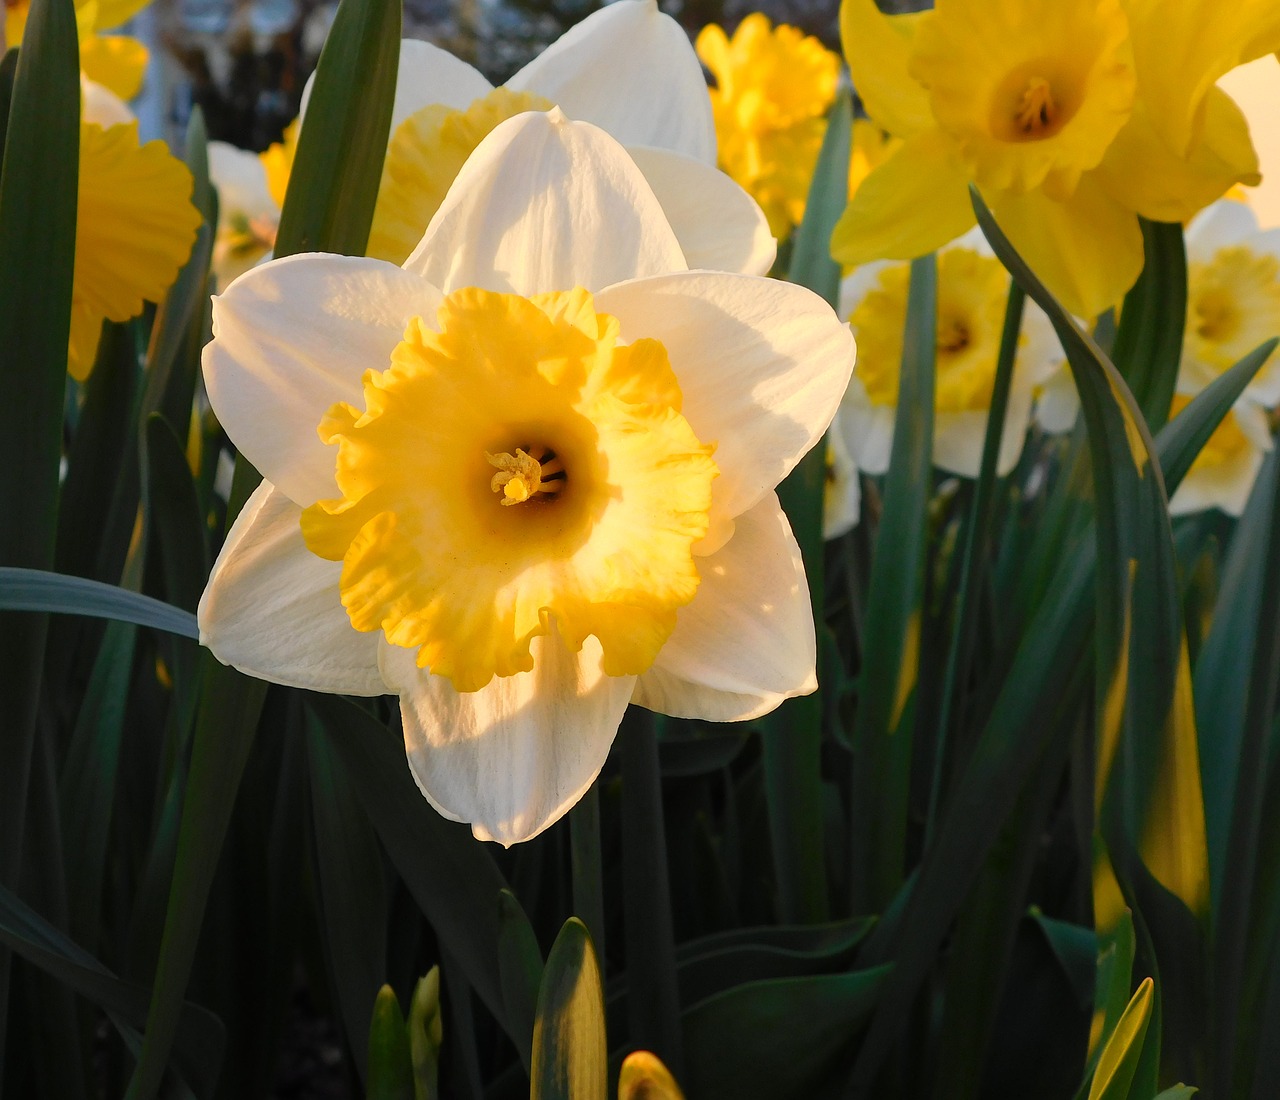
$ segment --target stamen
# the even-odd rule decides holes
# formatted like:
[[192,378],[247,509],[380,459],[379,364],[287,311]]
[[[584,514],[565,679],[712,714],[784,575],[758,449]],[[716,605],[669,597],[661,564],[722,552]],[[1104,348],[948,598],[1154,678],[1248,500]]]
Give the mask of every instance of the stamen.
[[530,447],[529,451],[517,447],[514,455],[504,451],[496,455],[485,452],[486,460],[499,471],[490,480],[491,491],[503,493],[502,506],[508,506],[523,503],[529,500],[544,500],[557,495],[563,487],[566,477],[563,461],[547,447]]
[[1020,130],[1026,135],[1040,135],[1050,128],[1056,120],[1057,109],[1049,82],[1041,77],[1033,77],[1029,81],[1016,114],[1016,122]]
[[952,354],[962,351],[970,344],[970,336],[968,328],[963,322],[955,318],[940,318],[936,338],[937,349],[942,352]]

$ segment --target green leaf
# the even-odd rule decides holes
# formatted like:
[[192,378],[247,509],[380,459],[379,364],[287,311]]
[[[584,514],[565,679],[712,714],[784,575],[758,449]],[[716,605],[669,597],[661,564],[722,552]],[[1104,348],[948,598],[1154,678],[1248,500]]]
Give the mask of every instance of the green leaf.
[[[0,567],[51,568],[53,564],[76,229],[80,94],[78,37],[72,0],[36,0],[31,7],[14,73],[0,177],[0,386],[11,413],[0,439]],[[28,784],[35,737],[48,623],[46,616],[0,612],[0,829],[0,884],[14,885],[21,864]],[[3,1063],[10,999],[8,958],[0,956],[0,1059]]]
[[377,994],[370,1020],[367,1059],[366,1100],[415,1100],[414,1071],[407,1028],[394,990],[384,983]]
[[1102,1051],[1087,1100],[1127,1100],[1147,1031],[1152,1009],[1154,983],[1147,977],[1138,987]]
[[326,939],[333,991],[361,1077],[366,1075],[356,1044],[370,1028],[370,1011],[385,970],[388,903],[382,852],[376,835],[331,744],[312,715],[308,724],[308,754],[310,762],[311,802],[321,901],[322,931]]
[[689,1008],[682,1017],[687,1063],[685,1086],[691,1097],[743,1097],[760,1095],[761,1083],[767,1083],[767,1095],[776,1100],[808,1100],[850,1060],[854,1046],[850,1040],[867,1023],[889,966],[849,973],[744,983]]
[[[828,919],[828,893],[824,847],[820,758],[825,687],[817,692],[788,700],[760,721],[764,754],[764,774],[778,906],[782,921],[816,923]],[[842,91],[833,106],[807,198],[804,218],[797,232],[787,278],[823,296],[834,309],[838,304],[841,270],[830,255],[829,240],[846,203],[853,109],[848,91]],[[822,623],[824,580],[823,513],[827,471],[827,447],[824,439],[816,445],[778,487],[779,498],[800,547],[816,623]]]
[[1176,223],[1159,223],[1141,219],[1145,259],[1142,274],[1125,298],[1112,351],[1113,360],[1126,381],[1152,433],[1160,429],[1168,419],[1180,364],[1187,305],[1187,268],[1182,226]]
[[195,616],[189,612],[150,597],[96,581],[33,569],[0,567],[0,609],[8,610],[53,612],[111,619],[166,631],[193,640],[199,637]]
[[274,248],[276,258],[313,250],[359,256],[365,253],[388,140],[398,70],[402,17],[401,0],[342,0],[316,66],[315,79],[299,138]]
[[917,682],[928,502],[932,491],[932,468],[937,275],[933,256],[912,261],[899,393],[891,457],[884,487],[884,508],[876,538],[864,632],[866,638],[852,738],[853,758],[850,847],[853,860],[854,912],[880,911],[901,884],[905,868],[912,729],[908,704]]
[[[95,958],[38,915],[13,893],[0,885],[0,941],[34,965],[106,1011],[115,1026],[124,1035],[141,1024],[147,1014],[148,990],[121,980]],[[223,1054],[224,1030],[217,1018],[200,1007],[184,1003],[179,1006],[176,1030],[176,1051],[180,1072],[202,1100],[212,1097]]]
[[1098,560],[1096,656],[1099,726],[1096,800],[1105,830],[1122,829],[1155,879],[1200,916],[1208,906],[1207,848],[1189,665],[1163,475],[1144,418],[1115,367],[1054,299],[1015,252],[974,190],[974,203],[980,225],[1000,259],[1053,322],[1075,379],[1090,440],[1097,521]]
[[504,889],[499,894],[499,964],[503,1001],[519,1055],[527,1072],[531,1068],[532,1042],[539,989],[542,981],[544,966],[542,955],[532,928],[519,902],[510,890]]
[[804,217],[797,231],[788,274],[788,281],[804,286],[825,298],[834,310],[838,308],[842,271],[829,252],[831,235],[848,202],[848,176],[851,152],[853,114],[851,97],[847,89],[840,89],[833,104],[807,196]]
[[1190,1100],[1199,1090],[1195,1087],[1179,1084],[1163,1091],[1156,1096],[1154,1100]]
[[[410,772],[401,739],[359,707],[344,698],[311,693],[306,703],[319,718],[342,766],[391,859],[441,941],[455,957],[482,1000],[519,1048],[523,1041],[506,1011],[499,959],[500,923],[499,896],[508,886],[485,846],[473,838],[464,824],[444,820],[423,798]],[[507,909],[501,917],[519,922],[515,913]]]
[[562,928],[548,956],[538,1000],[533,1041],[530,1100],[605,1100],[608,1089],[608,1066],[603,998],[599,968],[587,927],[573,917]]

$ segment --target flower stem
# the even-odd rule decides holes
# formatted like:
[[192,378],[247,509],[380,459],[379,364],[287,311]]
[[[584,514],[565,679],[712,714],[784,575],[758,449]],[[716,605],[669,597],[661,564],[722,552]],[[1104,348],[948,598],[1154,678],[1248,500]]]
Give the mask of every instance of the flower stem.
[[573,911],[588,928],[596,951],[602,975],[605,971],[605,938],[602,857],[601,852],[599,782],[598,778],[577,805],[569,812]]

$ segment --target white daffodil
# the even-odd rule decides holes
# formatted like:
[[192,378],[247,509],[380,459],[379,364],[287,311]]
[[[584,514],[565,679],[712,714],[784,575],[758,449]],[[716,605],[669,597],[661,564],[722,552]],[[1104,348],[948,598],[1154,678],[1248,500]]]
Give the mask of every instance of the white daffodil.
[[[1258,345],[1280,333],[1280,229],[1260,231],[1254,212],[1243,202],[1221,200],[1202,211],[1187,227],[1188,299],[1179,388],[1184,393],[1198,392]],[[1243,392],[1242,398],[1270,408],[1280,402],[1280,357],[1273,354]]]
[[[626,146],[659,200],[690,267],[764,275],[771,267],[777,248],[763,213],[747,193],[716,167],[716,140],[709,96],[700,63],[683,29],[651,0],[619,0],[589,15],[497,89],[471,65],[426,42],[402,41],[388,149],[367,254],[400,264],[412,252],[467,157],[496,125],[520,112],[559,108],[567,117],[596,124]],[[307,84],[302,105],[304,123],[311,84]]]
[[827,429],[853,365],[853,339],[831,310],[806,289],[750,275],[690,271],[656,197],[624,150],[600,130],[553,112],[524,114],[497,127],[472,154],[404,267],[373,259],[302,255],[254,267],[214,300],[214,339],[204,353],[205,378],[213,407],[234,442],[266,478],[234,524],[198,610],[203,642],[223,661],[275,683],[357,695],[398,694],[410,767],[428,800],[447,817],[471,822],[475,835],[509,844],[534,836],[566,812],[597,776],[629,701],[665,713],[721,721],[753,718],[816,686],[814,629],[800,556],[773,488]]
[[[1267,417],[1261,408],[1245,399],[1233,406],[1205,445],[1169,502],[1169,513],[1175,516],[1216,508],[1232,516],[1242,514],[1266,452],[1273,446]],[[1193,394],[1178,393],[1174,395],[1171,416],[1176,416],[1191,401]]]
[[[939,468],[966,477],[978,476],[1009,289],[1009,276],[976,230],[938,252],[935,416],[933,462]],[[841,315],[848,317],[859,347],[858,364],[841,407],[840,420],[848,449],[859,467],[871,475],[884,474],[888,468],[895,426],[910,264],[884,261],[863,265],[848,276],[841,287]],[[1034,391],[1060,357],[1049,321],[1032,302],[1026,305],[997,468],[1002,476],[1018,461],[1029,422]]]
[[209,174],[219,196],[219,223],[212,256],[212,265],[219,287],[223,287],[268,255],[274,246],[280,215],[280,207],[269,190],[267,172],[259,155],[221,141],[211,141],[208,146]]

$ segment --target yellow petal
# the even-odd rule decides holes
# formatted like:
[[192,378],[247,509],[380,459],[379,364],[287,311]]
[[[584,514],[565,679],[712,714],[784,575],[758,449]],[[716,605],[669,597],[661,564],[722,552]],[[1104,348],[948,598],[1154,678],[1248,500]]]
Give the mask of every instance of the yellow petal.
[[965,232],[975,221],[967,189],[968,179],[955,156],[954,148],[942,132],[935,130],[907,139],[898,150],[863,180],[832,234],[831,249],[833,257],[842,264],[855,266],[878,259],[910,259],[934,250]]
[[1225,5],[1213,0],[1127,0],[1140,95],[1147,100],[1155,128],[1177,155],[1187,156],[1204,123],[1204,99],[1217,80],[1235,67],[1280,49],[1280,6],[1272,0],[1243,0]]
[[149,56],[147,47],[136,39],[121,35],[90,35],[81,39],[80,53],[82,73],[90,79],[106,87],[123,100],[133,99],[141,89]]
[[1110,198],[1090,173],[1083,176],[1075,193],[1065,202],[1052,201],[1037,191],[1023,195],[997,194],[985,196],[999,224],[1021,255],[1070,313],[1091,319],[1119,302],[1141,272],[1144,258],[1142,236],[1136,215]]
[[426,229],[464,163],[482,140],[500,123],[523,112],[549,110],[553,104],[539,96],[502,87],[473,102],[464,112],[439,104],[427,105],[405,119],[392,136],[387,152],[367,250],[368,256],[402,264],[421,240]]
[[300,119],[294,119],[284,130],[281,141],[272,144],[259,156],[267,179],[267,188],[278,209],[283,207],[298,141],[300,126]]
[[71,319],[68,353],[68,371],[78,382],[83,382],[91,372],[95,361],[97,348],[103,323],[103,316],[79,303],[73,301]]
[[94,31],[104,31],[120,26],[148,5],[152,0],[96,0],[96,12],[92,26]]
[[1118,202],[1156,221],[1185,222],[1237,183],[1253,185],[1261,179],[1246,120],[1234,102],[1218,88],[1211,88],[1205,100],[1205,123],[1201,137],[1192,144],[1188,157],[1177,157],[1159,135],[1149,109],[1139,100],[1128,124],[1120,131],[1094,176]]
[[840,12],[841,39],[855,89],[869,116],[883,128],[896,136],[905,137],[928,129],[935,124],[926,91],[908,74],[908,62],[915,32],[921,20],[929,18],[928,13],[891,16],[883,14],[873,0],[843,0]]
[[191,173],[158,140],[139,147],[136,123],[106,128],[86,123],[81,129],[77,230],[73,299],[93,313],[120,322],[141,312],[145,300],[160,301],[190,252],[201,217],[189,200],[192,189]]

